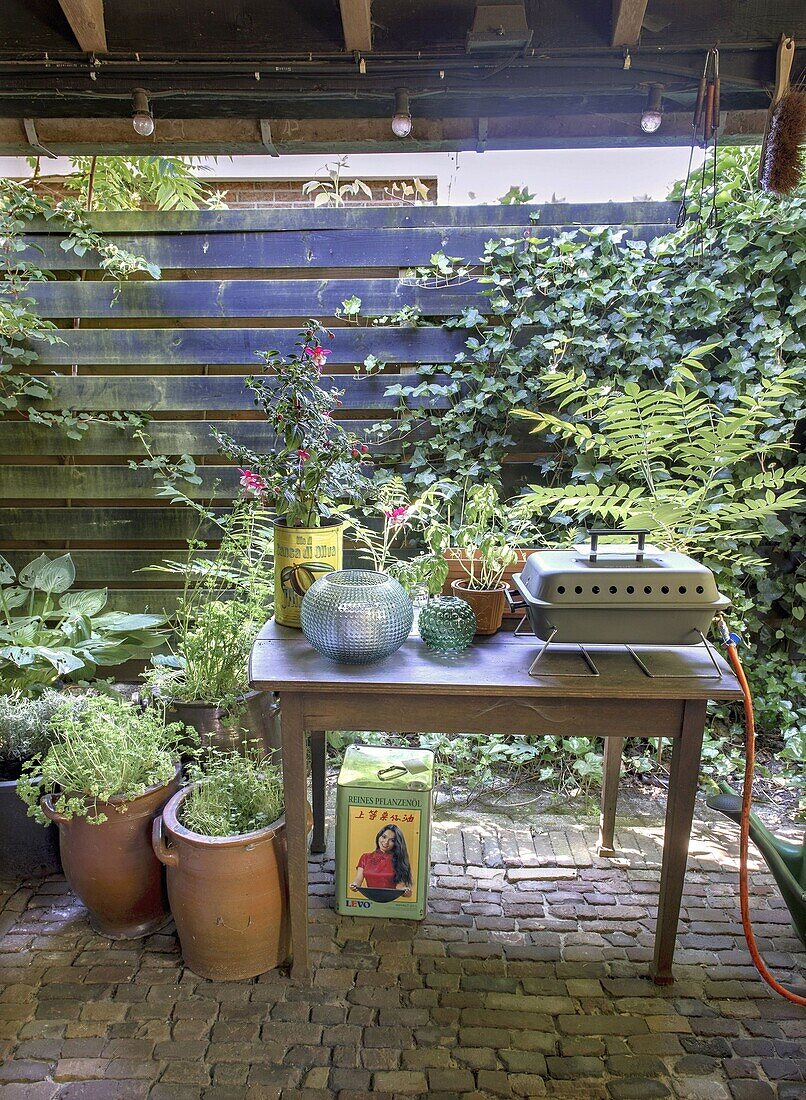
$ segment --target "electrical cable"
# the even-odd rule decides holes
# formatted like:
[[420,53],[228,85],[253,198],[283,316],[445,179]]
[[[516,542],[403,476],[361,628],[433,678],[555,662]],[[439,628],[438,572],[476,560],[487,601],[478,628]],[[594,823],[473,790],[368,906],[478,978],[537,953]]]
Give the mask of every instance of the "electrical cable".
[[752,928],[749,905],[748,858],[753,777],[755,764],[755,725],[752,696],[742,664],[737,651],[738,636],[729,632],[721,617],[717,622],[732,666],[742,691],[745,714],[745,744],[746,752],[740,826],[740,857],[739,873],[741,918],[744,933],[753,963],[763,979],[773,990],[793,1004],[806,1007],[806,998],[788,989],[778,982],[769,970],[761,957]]

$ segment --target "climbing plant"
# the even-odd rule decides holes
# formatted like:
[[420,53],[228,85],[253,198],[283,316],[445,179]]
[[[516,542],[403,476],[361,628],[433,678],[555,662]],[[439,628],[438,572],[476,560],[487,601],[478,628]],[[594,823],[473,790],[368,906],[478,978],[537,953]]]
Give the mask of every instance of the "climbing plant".
[[[768,389],[789,380],[758,429],[760,451],[777,452],[780,471],[799,463],[806,388],[806,192],[781,202],[754,189],[754,153],[729,149],[719,154],[715,203],[718,220],[709,225],[697,217],[696,197],[684,228],[650,242],[629,240],[628,230],[598,227],[562,232],[550,240],[537,223],[527,239],[501,238],[487,242],[478,275],[487,299],[447,323],[467,331],[466,348],[452,363],[423,367],[411,385],[396,385],[389,391],[401,397],[403,432],[412,435],[412,478],[422,487],[445,475],[489,479],[507,452],[522,449],[524,422],[512,415],[518,407],[552,415],[562,397],[551,390],[560,373],[573,378],[576,389],[604,395],[638,390],[680,394],[682,403],[700,397],[726,416],[741,405],[749,410]],[[787,511],[765,518],[759,556],[773,560],[773,568],[746,560],[748,539],[734,539],[735,555],[711,561],[734,604],[733,622],[742,629],[750,650],[748,665],[759,700],[759,728],[784,739],[782,757],[806,762],[803,677],[795,666],[803,643],[804,551],[806,531],[801,511]],[[526,476],[541,488],[606,494],[623,479],[615,462],[597,446],[580,447],[578,438],[545,419],[539,449],[543,454]],[[585,520],[585,509],[559,510],[554,497],[539,515],[546,538]],[[737,456],[714,472],[735,493],[751,473],[745,457]],[[463,260],[438,255],[430,267],[411,274],[426,286],[430,277],[468,269]],[[694,179],[690,192],[711,206],[711,194]],[[728,730],[736,713],[723,706],[716,716]],[[429,409],[428,398],[446,398],[447,408]],[[426,398],[419,409],[406,407],[411,397]],[[709,561],[709,544],[703,539],[697,550]],[[776,495],[776,487],[765,485],[762,492]]]

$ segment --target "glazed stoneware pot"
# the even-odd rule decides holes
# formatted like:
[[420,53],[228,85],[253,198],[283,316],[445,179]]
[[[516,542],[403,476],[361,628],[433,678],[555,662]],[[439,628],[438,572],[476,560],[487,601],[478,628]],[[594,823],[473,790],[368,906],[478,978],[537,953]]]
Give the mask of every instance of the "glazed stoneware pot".
[[179,767],[170,782],[152,787],[133,800],[116,799],[97,803],[97,812],[105,814],[107,821],[92,825],[82,817],[67,818],[54,809],[50,796],[45,796],[41,803],[44,814],[58,825],[62,865],[71,889],[88,910],[90,923],[94,930],[113,939],[139,938],[150,934],[162,926],[169,917],[162,866],[154,854],[151,841],[152,824],[166,803],[180,787]]
[[264,755],[280,750],[279,706],[273,693],[249,691],[241,700],[247,707],[242,721],[234,719],[230,710],[209,702],[168,700],[166,706],[166,721],[171,722],[180,722],[198,732],[203,744],[212,743],[213,747],[225,751],[242,748],[244,740],[259,741]]
[[217,982],[252,978],[286,962],[290,953],[287,887],[285,822],[283,817],[266,828],[232,837],[209,837],[188,830],[177,819],[190,788],[185,788],[173,796],[153,823],[153,847],[158,859],[166,866],[168,894],[185,963],[193,973]]
[[468,589],[466,580],[454,580],[451,586],[453,595],[466,601],[473,609],[476,615],[477,623],[476,633],[480,635],[491,635],[497,632],[501,627],[506,603],[505,596],[506,586],[502,584],[496,589]]
[[36,875],[60,872],[62,868],[59,856],[59,841],[58,830],[52,824],[44,828],[38,822],[27,816],[27,808],[16,792],[16,780],[0,781],[0,880],[17,881]]

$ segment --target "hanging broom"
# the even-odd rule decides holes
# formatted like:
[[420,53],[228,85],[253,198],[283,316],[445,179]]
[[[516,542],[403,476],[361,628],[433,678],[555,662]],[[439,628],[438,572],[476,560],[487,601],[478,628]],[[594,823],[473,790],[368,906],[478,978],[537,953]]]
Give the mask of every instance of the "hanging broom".
[[768,115],[766,129],[761,151],[758,181],[763,190],[779,195],[788,195],[798,187],[803,177],[804,169],[802,147],[806,138],[806,93],[790,86],[790,76],[795,50],[795,41],[791,36],[782,35],[778,48],[775,91]]

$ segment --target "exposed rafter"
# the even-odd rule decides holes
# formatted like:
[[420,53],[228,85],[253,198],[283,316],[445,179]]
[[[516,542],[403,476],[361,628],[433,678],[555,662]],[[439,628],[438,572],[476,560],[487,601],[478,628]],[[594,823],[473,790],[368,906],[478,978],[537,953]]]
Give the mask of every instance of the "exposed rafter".
[[89,53],[105,54],[108,50],[104,17],[103,0],[58,0],[82,51]]
[[348,52],[368,52],[372,50],[371,6],[371,0],[340,0],[340,6],[345,48]]
[[612,0],[612,19],[611,44],[615,47],[628,47],[637,45],[639,40],[644,17],[648,6],[648,0]]

